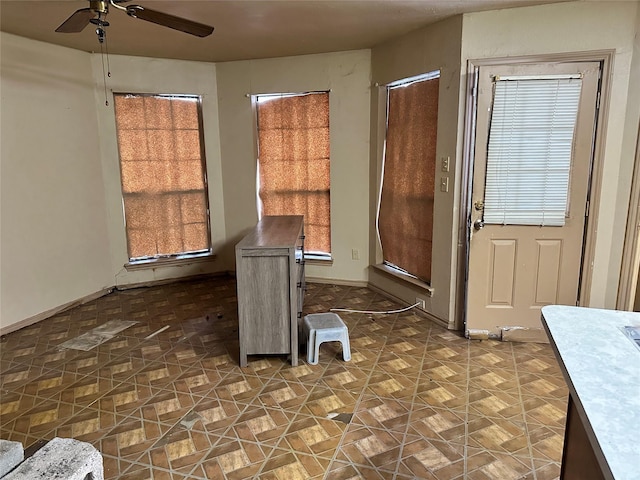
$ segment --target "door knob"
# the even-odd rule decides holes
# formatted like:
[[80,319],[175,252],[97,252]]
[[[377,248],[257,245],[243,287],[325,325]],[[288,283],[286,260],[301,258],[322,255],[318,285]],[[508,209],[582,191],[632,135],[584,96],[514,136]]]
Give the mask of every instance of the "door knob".
[[484,226],[484,222],[483,220],[479,218],[474,222],[473,226],[476,231],[481,230]]

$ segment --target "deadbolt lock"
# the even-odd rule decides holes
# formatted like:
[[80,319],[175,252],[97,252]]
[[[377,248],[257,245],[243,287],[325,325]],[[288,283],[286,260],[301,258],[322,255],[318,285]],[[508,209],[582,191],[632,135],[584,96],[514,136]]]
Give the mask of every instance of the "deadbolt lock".
[[474,203],[474,207],[476,211],[482,211],[484,208],[484,203],[482,200],[478,200]]

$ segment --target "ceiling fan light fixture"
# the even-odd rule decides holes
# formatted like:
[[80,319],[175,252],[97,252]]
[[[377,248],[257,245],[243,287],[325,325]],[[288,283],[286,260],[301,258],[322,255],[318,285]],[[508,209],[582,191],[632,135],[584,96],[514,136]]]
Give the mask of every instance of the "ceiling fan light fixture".
[[200,37],[205,37],[213,33],[214,27],[169,14],[146,8],[139,5],[132,5],[125,7],[118,4],[128,0],[89,0],[89,8],[80,9],[75,12],[56,29],[56,32],[67,33],[77,33],[81,31],[90,23],[103,27],[110,25],[105,19],[110,5],[119,10],[126,12],[130,17],[150,22],[162,26],[170,28],[189,34]]
[[97,14],[101,14],[106,15],[108,12],[109,1],[101,0],[91,0],[89,1],[90,5],[90,9]]

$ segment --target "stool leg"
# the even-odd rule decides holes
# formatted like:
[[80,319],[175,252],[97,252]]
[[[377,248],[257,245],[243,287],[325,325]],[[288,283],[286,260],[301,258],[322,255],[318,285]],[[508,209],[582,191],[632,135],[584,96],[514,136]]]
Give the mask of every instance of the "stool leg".
[[312,364],[315,365],[319,363],[319,351],[320,343],[322,343],[318,341],[318,337],[316,332],[314,336],[313,353],[313,359]]
[[348,333],[349,332],[345,332],[342,336],[341,343],[342,343],[343,357],[343,361],[350,361],[351,359],[350,344]]
[[317,352],[316,355],[316,360],[314,363],[314,354],[316,338],[315,337],[315,329],[310,329],[309,332],[307,346],[307,362],[310,364],[317,364]]

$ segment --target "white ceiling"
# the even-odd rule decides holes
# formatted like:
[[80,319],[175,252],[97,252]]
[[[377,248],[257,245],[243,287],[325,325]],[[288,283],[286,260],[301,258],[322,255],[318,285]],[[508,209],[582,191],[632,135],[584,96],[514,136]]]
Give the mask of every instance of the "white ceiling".
[[[215,31],[209,37],[200,38],[127,16],[124,12],[111,8],[108,16],[107,47],[109,53],[116,54],[216,62],[307,54],[368,48],[393,38],[455,14],[558,2],[567,0],[235,0],[199,1],[177,0],[170,1],[136,0],[141,6],[215,26]],[[55,33],[55,29],[76,10],[90,6],[88,0],[0,0],[0,30],[21,36],[90,52],[100,52],[100,47],[92,25],[87,26],[81,33]]]

